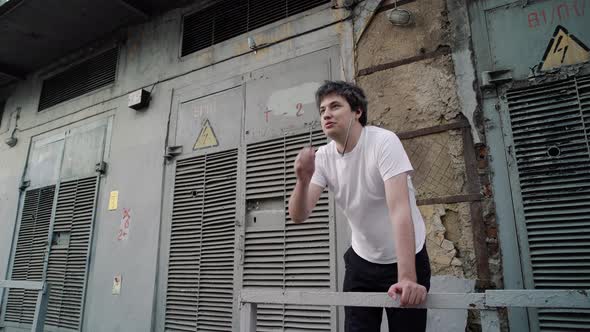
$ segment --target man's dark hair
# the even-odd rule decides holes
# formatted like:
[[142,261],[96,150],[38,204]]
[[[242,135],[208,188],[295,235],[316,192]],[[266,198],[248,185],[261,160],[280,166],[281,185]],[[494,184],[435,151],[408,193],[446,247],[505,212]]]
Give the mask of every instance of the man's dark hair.
[[342,81],[325,81],[323,85],[319,87],[316,93],[316,102],[318,109],[324,97],[331,94],[335,94],[346,99],[351,108],[354,113],[359,109],[361,110],[361,114],[359,121],[362,126],[365,126],[367,122],[367,105],[368,103],[365,95],[362,89],[355,84]]

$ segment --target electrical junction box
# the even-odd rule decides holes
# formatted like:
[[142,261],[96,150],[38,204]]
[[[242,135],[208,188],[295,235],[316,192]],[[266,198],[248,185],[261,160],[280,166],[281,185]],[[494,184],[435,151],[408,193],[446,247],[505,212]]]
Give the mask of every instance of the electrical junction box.
[[129,94],[128,99],[128,107],[129,107],[136,110],[140,110],[144,109],[149,105],[150,97],[150,93],[144,89],[140,89]]

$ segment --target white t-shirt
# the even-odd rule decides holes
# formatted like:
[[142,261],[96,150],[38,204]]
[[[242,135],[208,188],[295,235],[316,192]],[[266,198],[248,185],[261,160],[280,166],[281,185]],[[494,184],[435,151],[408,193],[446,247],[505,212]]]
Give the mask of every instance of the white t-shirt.
[[[396,263],[397,259],[395,251],[393,224],[390,220],[385,193],[384,181],[401,173],[414,171],[400,140],[393,132],[373,126],[365,126],[362,130],[359,140],[353,150],[342,155],[338,152],[334,140],[317,150],[315,162],[315,172],[310,182],[326,188],[334,193],[337,205],[342,209],[349,222],[352,232],[352,248],[361,257],[370,262],[382,264]],[[409,197],[412,221],[414,226],[416,253],[421,250],[425,242],[425,224],[416,203],[415,192],[410,176],[408,176]]]

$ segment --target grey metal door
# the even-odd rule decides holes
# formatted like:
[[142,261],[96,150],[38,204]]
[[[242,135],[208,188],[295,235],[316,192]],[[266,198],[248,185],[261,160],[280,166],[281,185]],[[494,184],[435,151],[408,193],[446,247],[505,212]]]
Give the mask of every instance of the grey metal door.
[[[319,128],[319,117],[314,98],[315,91],[323,81],[331,78],[337,56],[334,49],[325,49],[320,51],[286,61],[254,71],[246,83],[245,154],[245,192],[246,206],[242,268],[242,287],[250,289],[318,290],[336,290],[335,245],[335,231],[333,207],[327,192],[323,194],[310,218],[304,224],[295,224],[290,220],[287,210],[288,201],[296,181],[293,169],[295,157],[301,148],[311,145],[318,147],[326,143],[325,137]],[[257,329],[261,331],[285,331],[294,330],[317,331],[333,331],[337,329],[334,309],[327,306],[261,305],[258,310]]]
[[[14,245],[12,264],[9,273],[9,279],[23,280],[45,281],[51,284],[47,312],[45,330],[52,331],[80,330],[83,316],[84,300],[99,180],[96,168],[103,160],[109,120],[105,119],[88,125],[68,130],[44,139],[34,140],[26,174],[26,186]],[[7,295],[7,300],[3,312],[3,320],[8,329],[27,327],[32,323],[32,314],[34,310],[35,295],[26,291],[12,290]]]
[[[501,112],[509,162],[513,192],[521,250],[526,264],[523,268],[526,282],[531,289],[590,289],[590,88],[590,75],[577,75],[570,78],[542,84],[508,88],[502,96]],[[590,310],[569,310],[541,309],[535,314],[537,321],[530,323],[533,327],[537,324],[541,331],[590,329]]]
[[[311,143],[315,146],[326,143],[317,121],[311,126],[318,117],[313,94],[322,81],[331,77],[333,55],[337,48],[330,48],[288,60],[224,81],[204,86],[189,86],[174,92],[170,130],[169,154],[170,160],[167,168],[162,241],[163,245],[161,275],[158,293],[157,331],[236,331],[239,323],[238,294],[243,287],[321,290],[335,290],[335,238],[333,220],[333,207],[326,192],[322,197],[317,210],[305,225],[293,225],[286,212],[286,203],[294,184],[293,163],[298,150]],[[280,306],[261,306],[260,330],[286,330],[335,331],[335,310],[328,307]]]
[[242,135],[243,103],[243,88],[238,81],[229,81],[203,88],[190,88],[175,93],[171,144],[182,150],[179,156],[170,163],[168,179],[174,183],[166,203],[169,217],[165,218],[165,269],[161,271],[165,284],[160,285],[160,296],[166,299],[157,308],[165,313],[158,323],[158,330],[173,331],[229,331],[233,329],[236,311],[235,272],[236,233],[239,207],[238,182],[239,147]]
[[[472,24],[478,71],[484,99],[484,115],[487,121],[486,134],[492,154],[496,203],[502,243],[506,288],[565,289],[586,289],[590,287],[590,163],[590,104],[589,65],[590,21],[587,17],[590,3],[586,1],[494,1],[471,3]],[[512,311],[510,319],[512,330],[523,330],[527,325],[530,330],[553,331],[590,330],[590,312],[583,310],[544,310],[528,310],[528,322],[521,320],[522,312]],[[511,215],[505,210],[506,205],[512,205]]]

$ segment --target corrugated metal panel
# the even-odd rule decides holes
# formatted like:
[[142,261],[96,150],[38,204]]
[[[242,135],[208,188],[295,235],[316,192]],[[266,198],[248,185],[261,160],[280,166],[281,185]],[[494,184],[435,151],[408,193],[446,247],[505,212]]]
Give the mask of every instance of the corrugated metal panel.
[[48,79],[44,80],[38,110],[40,111],[65,101],[85,94],[89,92],[115,82],[118,54],[118,48],[115,47],[76,65]]
[[237,149],[177,161],[174,193],[168,273],[165,327],[167,331],[230,331],[232,327],[233,305],[233,286],[234,266],[237,176]]
[[[293,170],[294,161],[300,149],[309,145],[309,134],[301,134],[250,144],[247,148],[246,198],[250,202],[261,200],[278,199],[284,203],[285,216],[270,227],[246,227],[243,281],[243,287],[274,288],[294,290],[313,290],[330,289],[331,274],[330,267],[330,238],[328,193],[324,192],[312,214],[306,222],[298,225],[294,224],[288,216],[288,200],[294,187],[296,179]],[[293,331],[297,330],[316,331],[330,331],[331,308],[287,305],[260,305],[258,310],[257,331]],[[315,147],[325,144],[325,137],[321,131],[313,132],[313,143]]]
[[183,56],[232,38],[239,35],[296,14],[300,13],[317,6],[331,2],[329,0],[225,0],[210,7],[186,16],[183,21],[182,52]]
[[[584,76],[536,86],[509,90],[507,94],[514,144],[514,151],[517,162],[535,289],[590,289],[590,94],[590,76]],[[558,330],[562,331],[590,329],[589,311],[571,310],[567,313],[554,310],[539,310],[540,327],[544,331]]]
[[[48,239],[50,222],[54,199],[55,185],[42,188],[30,190],[25,193],[24,205],[21,218],[17,244],[12,267],[11,280],[18,280],[41,281],[43,276],[44,257]],[[5,320],[18,323],[32,324],[37,296],[37,291],[13,289],[9,291],[7,302]]]
[[67,244],[53,243],[50,251],[47,276],[47,280],[51,285],[46,320],[46,324],[63,328],[78,330],[80,325],[86,279],[87,279],[87,261],[90,247],[93,216],[96,195],[97,177],[79,179],[60,183],[57,201],[53,230],[54,238],[58,234],[68,236]]

